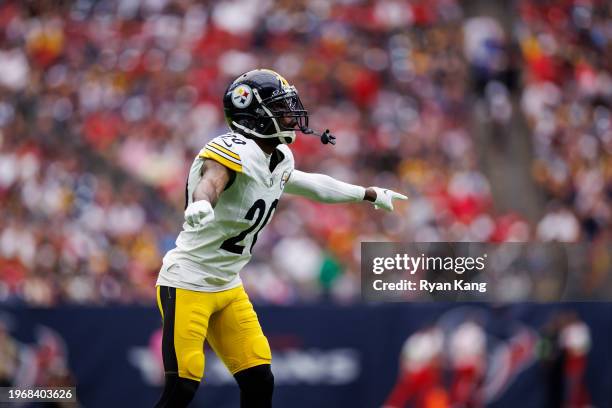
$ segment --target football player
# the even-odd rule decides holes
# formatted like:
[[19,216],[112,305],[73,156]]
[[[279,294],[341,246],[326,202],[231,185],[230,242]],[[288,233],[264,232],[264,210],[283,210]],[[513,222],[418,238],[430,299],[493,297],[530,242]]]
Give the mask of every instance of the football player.
[[[394,199],[408,199],[404,195],[377,187],[366,188],[341,182],[325,175],[307,173],[294,169],[294,158],[288,145],[296,139],[296,130],[313,134],[308,125],[308,115],[301,102],[295,87],[279,74],[271,70],[259,69],[241,75],[229,85],[223,99],[225,117],[231,131],[208,142],[194,160],[188,176],[183,228],[176,241],[176,247],[165,255],[157,282],[158,305],[163,319],[162,350],[166,383],[157,407],[184,407],[193,399],[204,372],[204,340],[208,341],[239,384],[241,407],[270,407],[274,383],[271,367],[271,351],[252,305],[242,285],[239,272],[250,260],[253,248],[261,231],[269,222],[283,192],[304,196],[321,202],[338,203],[369,201],[376,207],[392,211]],[[333,136],[326,131],[321,136],[323,143],[335,142]]]

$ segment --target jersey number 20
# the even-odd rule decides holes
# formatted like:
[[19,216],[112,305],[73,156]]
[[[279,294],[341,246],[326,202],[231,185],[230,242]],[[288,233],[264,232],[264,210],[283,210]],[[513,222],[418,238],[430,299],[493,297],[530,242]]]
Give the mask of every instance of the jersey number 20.
[[255,202],[247,212],[245,219],[250,221],[257,217],[254,223],[249,227],[236,236],[229,238],[223,242],[220,248],[236,254],[241,255],[244,251],[245,246],[238,244],[246,238],[248,234],[256,230],[249,251],[252,252],[253,247],[257,240],[259,232],[268,222],[278,203],[278,199],[275,199],[271,205],[264,219],[264,214],[266,211],[266,202],[262,199],[255,200]]

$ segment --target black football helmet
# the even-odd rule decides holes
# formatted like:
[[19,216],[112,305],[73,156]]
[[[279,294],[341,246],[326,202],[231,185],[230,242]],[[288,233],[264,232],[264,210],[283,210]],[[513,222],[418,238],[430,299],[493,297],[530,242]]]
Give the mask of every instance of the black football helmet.
[[262,138],[279,138],[282,143],[292,143],[296,137],[296,130],[304,131],[308,129],[308,113],[304,108],[295,87],[289,84],[287,80],[274,71],[266,69],[257,69],[243,74],[233,81],[226,90],[223,100],[225,116],[227,122],[231,129],[247,135]]

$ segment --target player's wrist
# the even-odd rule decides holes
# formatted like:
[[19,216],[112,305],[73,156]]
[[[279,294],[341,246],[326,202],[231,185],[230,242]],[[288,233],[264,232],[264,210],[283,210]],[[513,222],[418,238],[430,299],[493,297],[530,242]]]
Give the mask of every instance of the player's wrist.
[[193,211],[197,210],[201,212],[209,213],[214,211],[212,207],[212,205],[209,201],[204,199],[205,200],[200,200],[194,201],[187,206],[186,211],[189,210]]
[[377,198],[377,194],[374,188],[372,187],[369,187],[365,188],[364,198],[363,199],[364,201],[368,201],[373,203],[375,202]]

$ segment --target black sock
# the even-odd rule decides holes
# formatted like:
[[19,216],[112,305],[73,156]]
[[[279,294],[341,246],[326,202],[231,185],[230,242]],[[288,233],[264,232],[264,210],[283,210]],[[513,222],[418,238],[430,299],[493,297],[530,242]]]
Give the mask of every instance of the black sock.
[[182,408],[187,407],[195,395],[196,392],[199,385],[199,381],[179,377],[178,374],[165,374],[165,386],[161,397],[155,406],[155,408]]
[[235,374],[234,376],[241,390],[241,401],[240,408],[272,408],[272,397],[274,385],[274,377],[272,373],[270,364],[265,364],[246,369]]

